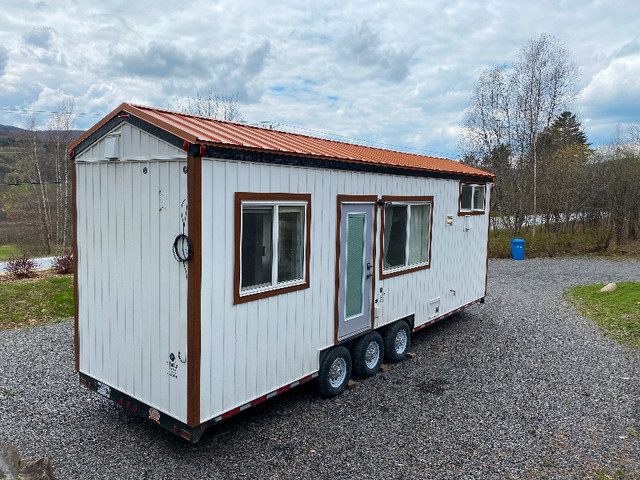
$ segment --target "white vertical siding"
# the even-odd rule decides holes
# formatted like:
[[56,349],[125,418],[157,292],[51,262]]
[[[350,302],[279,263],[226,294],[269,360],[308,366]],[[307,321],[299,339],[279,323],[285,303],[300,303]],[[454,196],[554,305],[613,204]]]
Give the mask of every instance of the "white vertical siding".
[[105,161],[105,151],[106,139],[109,134],[119,134],[118,147],[119,160],[136,160],[167,159],[182,158],[186,160],[186,152],[158,138],[147,133],[128,123],[122,123],[77,156],[75,160],[80,162],[89,161]]
[[[434,196],[433,211],[431,268],[376,281],[375,292],[383,288],[385,295],[375,326],[381,326],[409,315],[415,315],[415,325],[429,321],[429,300],[440,297],[440,315],[484,296],[488,213],[469,217],[470,230],[463,232],[464,218],[457,215],[459,181],[337,171],[203,159],[202,178],[203,200],[203,231],[201,420],[205,421],[316,371],[318,367],[318,351],[333,344],[336,250],[337,196],[341,194]],[[233,306],[235,192],[290,193],[311,193],[311,231],[310,288]],[[377,256],[381,250],[379,231],[381,224],[378,208]],[[446,215],[454,215],[454,226],[445,226]]]
[[[429,300],[440,298],[439,316],[484,296],[488,213],[468,217],[469,230],[464,231],[464,217],[458,215],[459,181],[326,170],[202,159],[202,294],[201,421],[207,420],[318,370],[318,352],[333,344],[334,328],[337,195],[434,196],[430,268],[381,280],[376,257],[376,297],[382,286],[385,294],[375,326],[381,326],[413,314],[417,326],[430,320]],[[150,151],[160,157],[185,156],[183,152],[127,124],[121,126],[121,147],[134,162],[98,161],[105,151],[100,141],[79,156],[77,165],[79,318],[81,371],[186,422],[186,365],[178,361],[178,379],[168,376],[169,354],[186,356],[186,305],[187,283],[184,267],[173,258],[171,246],[176,235],[182,232],[181,205],[186,196],[185,161],[144,161]],[[311,193],[310,256],[310,288],[233,306],[235,192]],[[376,256],[381,252],[379,207],[376,237]],[[454,225],[445,227],[446,215],[453,215]]]
[[187,283],[184,267],[173,258],[172,246],[175,235],[182,233],[181,204],[186,198],[186,175],[181,171],[186,162],[114,162],[77,163],[77,216],[80,353],[80,370],[89,375],[182,421],[186,421],[186,365],[178,360],[177,379],[169,376],[169,354],[186,356],[186,305]]

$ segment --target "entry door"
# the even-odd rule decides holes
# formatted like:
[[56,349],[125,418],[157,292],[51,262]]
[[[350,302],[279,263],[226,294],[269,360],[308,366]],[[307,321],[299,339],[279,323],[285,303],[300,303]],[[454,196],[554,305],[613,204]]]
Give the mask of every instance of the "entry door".
[[374,203],[340,203],[340,232],[338,306],[338,319],[337,338],[341,339],[371,328],[372,294],[374,267],[373,255],[374,213]]

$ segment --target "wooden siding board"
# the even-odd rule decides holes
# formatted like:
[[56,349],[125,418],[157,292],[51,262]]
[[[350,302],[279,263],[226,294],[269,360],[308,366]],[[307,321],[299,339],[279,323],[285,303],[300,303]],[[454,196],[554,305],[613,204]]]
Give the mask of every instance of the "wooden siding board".
[[146,326],[150,340],[149,345],[149,381],[150,397],[153,401],[149,405],[158,405],[158,399],[164,399],[165,394],[163,390],[162,380],[154,367],[161,359],[161,346],[160,341],[161,329],[159,324],[161,312],[160,297],[160,285],[159,244],[152,240],[160,236],[160,214],[161,204],[160,185],[161,164],[153,163],[148,170],[149,182],[149,195],[148,242],[146,246],[147,254],[145,265],[148,273],[147,286],[147,295],[149,306],[149,322]]
[[[224,297],[218,303],[222,309],[220,321],[222,326],[221,331],[223,341],[221,347],[222,354],[221,362],[213,367],[221,369],[222,377],[221,385],[223,392],[222,402],[212,409],[214,415],[223,411],[231,409],[234,402],[234,379],[236,375],[235,360],[235,327],[238,314],[247,305],[241,305],[236,309],[228,309],[227,302],[229,297]],[[235,223],[233,217],[229,212],[234,204],[233,191],[239,191],[239,178],[245,178],[248,173],[247,165],[229,163],[227,167],[226,176],[222,184],[228,187],[222,187],[225,192],[226,207],[223,217],[224,229],[226,233],[224,261],[224,272],[234,272],[234,266],[232,256],[227,253],[232,251],[234,227]],[[232,294],[233,292],[226,290],[224,291]]]
[[[85,245],[87,241],[88,227],[86,205],[81,201],[76,203],[76,250],[77,254],[75,259],[77,267],[76,275],[78,279],[76,291],[77,312],[76,313],[77,332],[78,355],[77,364],[80,369],[92,369],[91,359],[87,354],[87,343],[92,341],[87,330],[87,303],[77,301],[86,294],[88,277]],[[76,198],[83,199],[87,197],[88,182],[86,180],[86,172],[76,166]]]
[[117,356],[114,351],[114,346],[117,345],[118,313],[118,303],[115,294],[117,290],[117,283],[119,280],[119,273],[116,269],[118,253],[117,252],[117,231],[118,195],[111,192],[116,188],[117,182],[115,169],[107,168],[107,182],[105,188],[107,188],[107,197],[110,207],[108,210],[108,229],[107,233],[109,250],[108,255],[109,282],[108,309],[107,315],[100,320],[108,325],[108,332],[106,336],[108,338],[106,355],[108,360],[103,363],[105,379],[114,385],[121,385],[118,376],[118,361]]
[[[214,245],[213,213],[212,205],[220,205],[214,201],[214,195],[219,189],[215,188],[215,178],[213,174],[211,162],[202,161],[202,170],[201,186],[202,194],[202,244]],[[201,318],[210,320],[201,322],[201,365],[213,365],[213,353],[211,349],[203,348],[204,345],[210,345],[213,334],[213,304],[211,295],[201,295]],[[211,248],[201,248],[202,260],[202,272],[201,291],[205,291],[211,286],[209,277],[213,277],[212,272],[216,272],[213,263],[213,252]],[[205,368],[201,373],[200,387],[201,405],[201,416],[206,416],[208,412],[202,399],[213,395],[212,387],[213,383],[212,378],[214,372],[212,368],[208,373]]]
[[140,226],[140,244],[138,248],[139,261],[136,281],[138,282],[137,289],[140,299],[137,303],[135,312],[136,328],[135,332],[136,344],[140,346],[136,361],[139,366],[138,370],[139,374],[137,394],[140,399],[148,404],[151,400],[151,384],[153,380],[151,364],[151,348],[149,344],[150,333],[138,319],[155,314],[144,299],[152,299],[153,291],[149,282],[142,272],[148,269],[151,262],[150,220],[152,216],[150,195],[152,190],[150,186],[150,171],[152,167],[152,163],[146,162],[138,167],[142,172],[147,168],[147,173],[139,176],[139,208],[137,222]]

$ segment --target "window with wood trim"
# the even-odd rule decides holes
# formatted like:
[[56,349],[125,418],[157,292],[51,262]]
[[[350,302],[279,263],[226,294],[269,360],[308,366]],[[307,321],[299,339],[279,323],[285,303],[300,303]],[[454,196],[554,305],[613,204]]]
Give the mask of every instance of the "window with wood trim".
[[469,215],[470,214],[483,214],[485,211],[485,184],[479,184],[465,183],[461,182],[460,185],[459,208],[459,214]]
[[236,193],[236,228],[235,283],[234,302],[240,303],[309,287],[309,257],[311,196],[307,194],[272,194]]
[[396,197],[384,196],[383,200],[385,204],[382,214],[382,256],[381,277],[383,278],[430,267],[430,253],[433,197]]

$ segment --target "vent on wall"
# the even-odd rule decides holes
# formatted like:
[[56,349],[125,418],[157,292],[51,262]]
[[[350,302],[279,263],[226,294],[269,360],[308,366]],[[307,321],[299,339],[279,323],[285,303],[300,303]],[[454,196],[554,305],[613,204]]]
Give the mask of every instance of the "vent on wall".
[[432,319],[440,315],[440,297],[436,297],[436,298],[429,300],[429,305],[428,310],[429,318]]
[[120,132],[110,134],[106,137],[105,146],[105,158],[108,160],[116,160],[120,158],[119,151],[119,146]]

